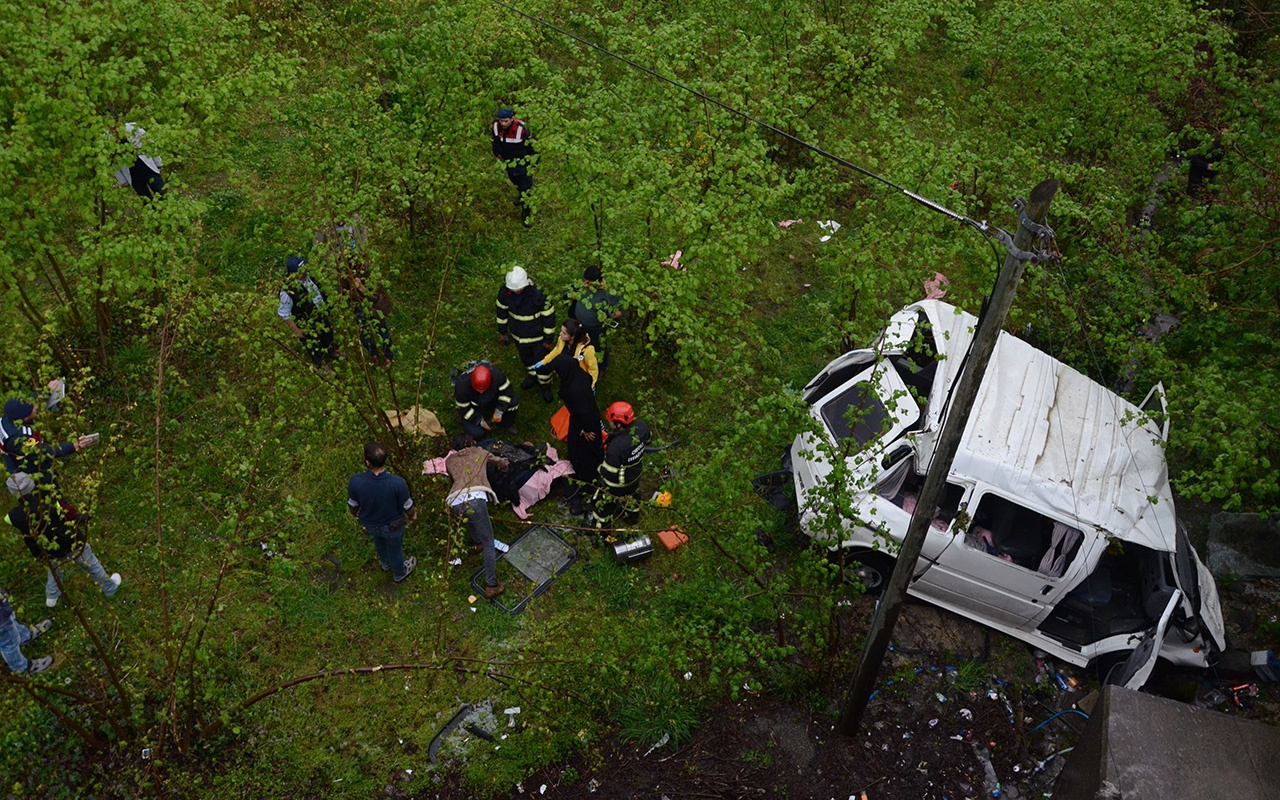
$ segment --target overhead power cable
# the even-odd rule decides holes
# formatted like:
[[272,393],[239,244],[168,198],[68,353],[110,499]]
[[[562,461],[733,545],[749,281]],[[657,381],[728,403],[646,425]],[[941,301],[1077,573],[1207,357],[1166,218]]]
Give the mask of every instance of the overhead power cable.
[[[883,176],[832,153],[689,86],[536,16],[528,13],[502,0],[490,0],[495,4],[550,30],[557,32],[601,53],[693,95],[736,116],[770,131],[820,156],[891,188],[919,204],[964,225],[971,227],[987,237],[995,236],[1003,241],[1009,235],[1002,230],[989,225],[986,221],[978,222],[906,188]],[[1010,236],[1006,246],[1012,241]]]

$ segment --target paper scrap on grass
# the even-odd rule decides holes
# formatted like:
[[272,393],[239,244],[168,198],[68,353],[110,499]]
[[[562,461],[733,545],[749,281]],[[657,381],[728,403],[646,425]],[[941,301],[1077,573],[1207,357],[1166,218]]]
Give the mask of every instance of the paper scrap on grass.
[[926,294],[924,299],[929,300],[943,299],[947,293],[947,289],[943,287],[949,286],[949,280],[941,273],[935,271],[933,279],[924,280],[924,287]]
[[458,566],[462,564],[462,558],[454,558],[447,563],[452,566]]
[[677,249],[667,260],[662,262],[662,266],[667,266],[679,271],[687,271],[687,268],[681,265],[680,260],[683,254],[682,250]]
[[790,228],[791,226],[802,223],[804,219],[789,219],[778,222],[778,227],[784,229]]
[[827,231],[827,234],[820,237],[819,242],[828,242],[836,232],[843,226],[835,220],[824,220],[817,223],[822,230]]

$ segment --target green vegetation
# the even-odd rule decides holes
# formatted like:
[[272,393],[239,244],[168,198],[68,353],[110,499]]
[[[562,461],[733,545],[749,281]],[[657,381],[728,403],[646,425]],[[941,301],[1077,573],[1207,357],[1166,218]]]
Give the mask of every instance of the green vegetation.
[[[98,429],[102,444],[62,464],[66,493],[94,516],[90,540],[126,586],[109,604],[77,573],[38,652],[58,655],[56,671],[35,681],[0,674],[0,771],[14,796],[366,797],[391,783],[419,792],[452,773],[480,797],[502,795],[537,768],[575,753],[595,761],[608,740],[684,742],[713,705],[752,690],[802,697],[842,674],[851,655],[832,645],[834,606],[845,590],[834,569],[749,488],[805,423],[797,390],[850,339],[862,344],[939,269],[950,279],[950,300],[976,311],[995,274],[991,248],[975,235],[876,183],[487,1],[86,0],[74,5],[0,0],[0,278],[3,387],[8,395],[65,375],[72,390],[62,413],[38,418],[50,441]],[[1048,176],[1063,181],[1052,214],[1064,262],[1030,270],[1008,325],[1106,384],[1134,373],[1135,400],[1157,379],[1168,389],[1174,479],[1182,494],[1249,511],[1280,507],[1280,432],[1269,415],[1280,381],[1280,217],[1276,217],[1280,118],[1276,45],[1244,4],[1219,10],[1193,2],[796,2],[642,4],[541,2],[526,9],[970,216],[1013,228],[1008,201]],[[392,431],[382,411],[422,406],[453,428],[446,377],[460,362],[485,357],[518,375],[516,356],[496,343],[491,308],[503,271],[517,262],[557,301],[587,265],[599,265],[632,312],[612,339],[614,359],[598,396],[632,401],[660,440],[686,444],[648,457],[642,496],[661,486],[675,494],[671,509],[644,506],[640,530],[681,524],[691,544],[632,567],[615,566],[590,536],[569,536],[584,558],[519,617],[466,603],[474,562],[443,507],[444,482],[420,476],[417,463],[443,446]],[[371,437],[385,440],[424,512],[406,538],[420,571],[393,588],[344,509],[343,488]],[[315,231],[359,216],[367,224],[374,279],[392,290],[396,362],[388,369],[368,362]],[[333,300],[343,358],[331,374],[311,368],[274,312],[286,256],[305,253]],[[496,105],[513,105],[538,135],[534,226],[526,231],[484,134]],[[166,197],[146,204],[111,177],[133,148],[110,131],[130,120],[147,129],[146,151],[163,156]],[[489,699],[504,739],[426,757],[431,739],[462,705]],[[0,552],[0,579],[25,621],[42,618],[41,575],[14,536]],[[1172,154],[1211,156],[1216,178],[1189,197],[1184,163],[1163,187],[1152,224],[1134,226]],[[543,440],[550,407],[524,396],[521,430]],[[1182,322],[1158,342],[1134,336],[1158,312]],[[521,529],[502,509],[498,536],[510,541]],[[570,518],[548,501],[535,517],[562,523]],[[817,220],[844,225],[820,244]],[[685,272],[661,264],[680,249]]]

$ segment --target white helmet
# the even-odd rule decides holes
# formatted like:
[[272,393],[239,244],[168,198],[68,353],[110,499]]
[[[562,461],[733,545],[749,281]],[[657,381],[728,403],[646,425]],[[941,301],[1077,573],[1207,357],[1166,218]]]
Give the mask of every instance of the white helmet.
[[505,282],[506,288],[514,292],[519,292],[531,284],[525,269],[517,265],[512,267],[505,277]]

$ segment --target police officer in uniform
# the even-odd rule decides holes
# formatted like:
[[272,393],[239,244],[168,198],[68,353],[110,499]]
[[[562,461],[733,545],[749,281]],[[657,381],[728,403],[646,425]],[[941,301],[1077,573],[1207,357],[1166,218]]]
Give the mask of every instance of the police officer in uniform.
[[528,373],[521,385],[521,389],[529,389],[539,384],[544,402],[552,402],[551,374],[547,373],[539,374],[536,367],[555,343],[558,330],[553,308],[544,295],[529,279],[526,271],[521,266],[515,266],[505,275],[505,284],[499,291],[496,303],[496,320],[500,341],[506,345],[509,336],[515,342],[519,356]]
[[491,142],[493,155],[505,164],[508,178],[518,191],[518,204],[522,211],[522,220],[526,226],[530,224],[530,210],[527,200],[527,193],[532,189],[533,180],[528,171],[536,155],[530,141],[533,137],[527,126],[523,121],[516,118],[513,110],[509,108],[500,108],[491,127]]
[[279,294],[278,314],[303,344],[305,351],[316,365],[336,356],[336,347],[332,325],[330,321],[324,293],[305,268],[306,262],[302,257],[294,256],[288,259],[286,265],[286,282]]
[[477,441],[488,439],[494,426],[501,424],[512,434],[517,434],[516,421],[519,400],[506,376],[497,368],[486,362],[477,362],[453,379],[455,402],[463,429],[468,436]]
[[608,407],[605,418],[612,428],[605,450],[604,459],[598,469],[600,487],[596,493],[593,521],[596,528],[606,528],[625,509],[627,524],[635,524],[639,518],[639,510],[633,504],[628,508],[628,498],[634,497],[638,489],[642,471],[642,461],[651,436],[649,426],[642,420],[637,420],[632,405],[619,400]]

